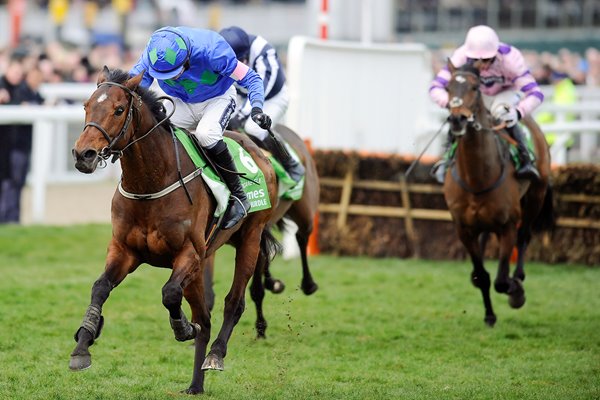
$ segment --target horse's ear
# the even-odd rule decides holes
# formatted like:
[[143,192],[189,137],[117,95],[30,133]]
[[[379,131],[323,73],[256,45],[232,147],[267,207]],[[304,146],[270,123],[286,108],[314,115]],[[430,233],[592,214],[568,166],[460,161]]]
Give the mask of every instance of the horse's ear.
[[105,65],[100,73],[99,72],[97,83],[98,86],[103,83],[107,81],[109,77],[110,72],[107,66]]
[[452,62],[450,58],[448,58],[447,61],[447,66],[451,74],[453,74],[456,70],[456,68]]
[[138,87],[141,82],[145,72],[145,70],[142,70],[139,74],[131,78],[125,82],[125,86],[129,88],[130,90],[134,91]]

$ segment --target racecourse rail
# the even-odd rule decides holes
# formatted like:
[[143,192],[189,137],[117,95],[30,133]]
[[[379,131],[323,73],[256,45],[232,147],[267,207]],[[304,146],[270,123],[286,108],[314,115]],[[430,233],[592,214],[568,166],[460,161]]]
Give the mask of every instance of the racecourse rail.
[[[23,105],[24,106],[4,105],[0,107],[0,124],[31,124],[33,128],[32,162],[28,182],[32,190],[31,215],[34,223],[45,223],[46,188],[49,183],[73,183],[100,180],[120,175],[118,163],[91,175],[84,175],[73,169],[70,151],[74,140],[83,128],[85,114],[81,103],[91,95],[96,86],[92,84],[44,84],[41,90],[44,97],[52,103],[61,99],[71,99],[77,103],[51,106]],[[556,133],[559,138],[553,149],[553,163],[558,165],[566,163],[564,144],[570,136],[580,135],[579,152],[582,161],[591,161],[592,153],[597,150],[598,136],[600,132],[600,89],[579,88],[580,101],[576,104],[560,106],[547,102],[540,107],[540,111],[550,111],[556,115],[556,122],[542,126],[543,131]],[[348,204],[343,194],[341,203],[337,205],[321,204],[321,212],[338,212],[338,218],[341,224],[348,214],[359,213],[405,218],[409,225],[414,218],[449,220],[449,214],[442,210],[425,210],[402,208],[393,210],[383,207],[375,208]],[[406,197],[408,192],[439,192],[441,188],[413,184],[382,182],[367,182],[355,181],[349,176],[350,183],[349,190],[341,183],[327,178],[322,179],[323,184],[342,185],[344,194],[353,187],[373,187],[383,191],[386,186],[393,190],[398,190]],[[600,228],[600,222],[562,219],[558,223],[563,226]],[[597,196],[582,196],[583,201],[600,202]],[[439,119],[442,114],[436,109],[432,115],[432,120]],[[576,119],[569,121],[568,115],[576,115]],[[545,88],[546,93],[550,92],[552,88]],[[427,131],[424,135],[432,135]]]

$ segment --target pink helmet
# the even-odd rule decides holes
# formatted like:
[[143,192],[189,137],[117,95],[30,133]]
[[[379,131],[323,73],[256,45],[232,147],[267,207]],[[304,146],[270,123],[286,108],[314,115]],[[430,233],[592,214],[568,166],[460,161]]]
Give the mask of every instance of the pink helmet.
[[488,26],[484,25],[478,25],[480,26],[475,26],[469,29],[465,41],[465,48],[467,57],[474,59],[485,59],[494,57],[497,53],[500,41],[496,32]]

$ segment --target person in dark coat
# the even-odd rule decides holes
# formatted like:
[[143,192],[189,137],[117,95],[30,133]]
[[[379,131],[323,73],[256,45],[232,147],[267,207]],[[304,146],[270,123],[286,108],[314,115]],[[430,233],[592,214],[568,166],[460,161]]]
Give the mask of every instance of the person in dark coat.
[[[32,143],[32,125],[14,124],[16,125],[4,125],[0,126],[0,189],[0,223],[20,223],[20,206],[22,189],[25,185],[26,179],[30,164]],[[17,59],[12,59],[9,63],[5,74],[0,79],[0,103],[13,105],[36,104],[43,104],[43,99],[38,91],[42,79],[40,69],[34,68],[25,73],[22,63]]]

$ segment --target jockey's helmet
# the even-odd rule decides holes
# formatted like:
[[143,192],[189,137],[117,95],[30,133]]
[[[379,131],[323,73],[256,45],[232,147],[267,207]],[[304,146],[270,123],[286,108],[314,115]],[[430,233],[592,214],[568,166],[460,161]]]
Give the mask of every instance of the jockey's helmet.
[[496,56],[500,42],[497,34],[491,27],[484,25],[480,25],[470,28],[466,36],[465,43],[466,56],[472,59],[489,59]]
[[184,34],[174,27],[166,27],[158,30],[153,33],[146,47],[146,55],[149,61],[150,66],[148,72],[154,79],[164,80],[174,78],[183,72],[188,62],[191,50],[187,39]]
[[227,28],[222,29],[219,33],[227,41],[234,51],[238,60],[243,60],[248,58],[250,49],[250,40],[248,34],[242,29],[236,26],[232,26]]

